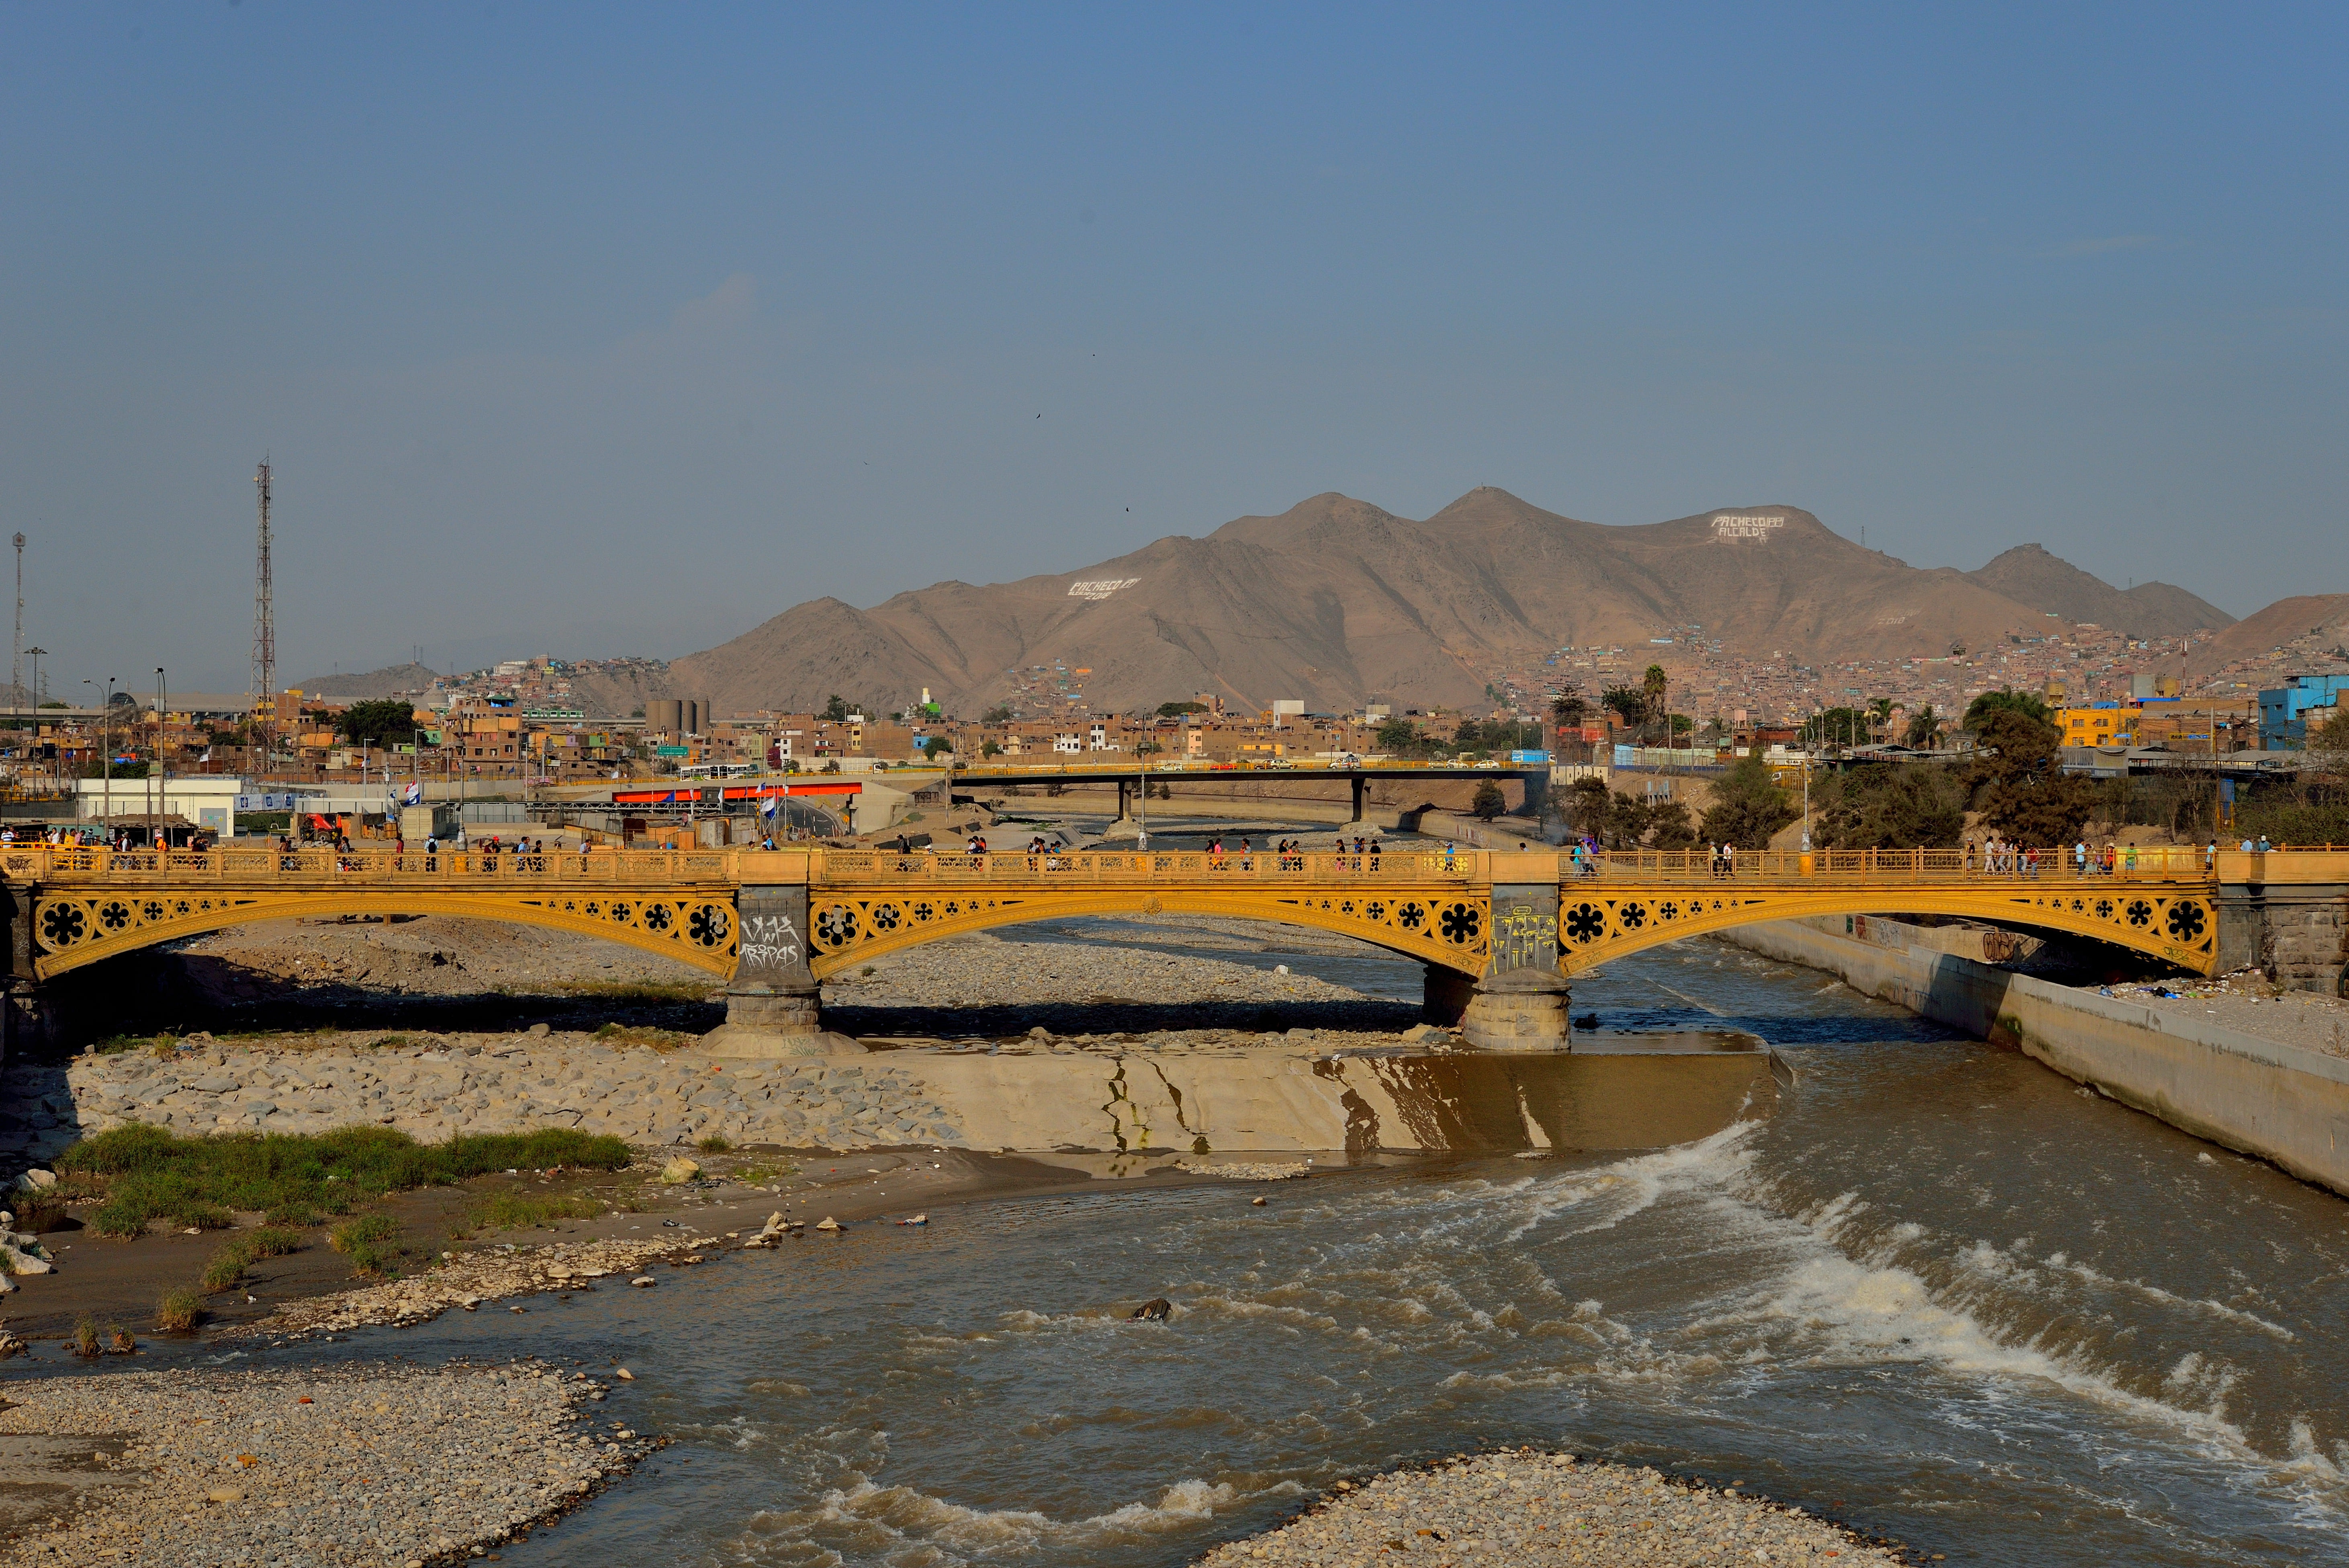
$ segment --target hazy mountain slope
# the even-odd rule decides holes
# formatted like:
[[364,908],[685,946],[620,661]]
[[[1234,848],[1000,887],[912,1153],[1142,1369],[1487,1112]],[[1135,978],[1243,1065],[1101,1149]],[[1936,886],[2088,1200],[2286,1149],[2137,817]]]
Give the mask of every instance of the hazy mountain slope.
[[1965,577],[2019,603],[2075,622],[2086,622],[2137,637],[2172,636],[2233,624],[2233,618],[2185,590],[2167,583],[2150,582],[2120,590],[2045,551],[2040,544],[2016,545]]
[[2243,620],[2232,624],[2189,651],[2184,657],[2164,661],[2164,671],[2182,673],[2191,681],[2205,678],[2235,661],[2288,649],[2305,657],[2312,671],[2339,668],[2344,661],[2341,651],[2349,647],[2349,593],[2295,596],[2275,602]]
[[1247,709],[1287,696],[1330,709],[1372,700],[1415,706],[1477,703],[1496,663],[1574,644],[1645,648],[1655,638],[1690,633],[1759,657],[1782,653],[1809,662],[1852,656],[1936,655],[2050,626],[2043,607],[1998,590],[1984,573],[2105,607],[2107,594],[2148,614],[2218,613],[2158,583],[2127,596],[2046,554],[2011,552],[1980,573],[1919,569],[1843,539],[1802,509],[1775,505],[1719,511],[1640,527],[1607,527],[1545,511],[1495,488],[1480,487],[1422,521],[1334,492],[1315,496],[1278,515],[1239,517],[1204,538],[1169,536],[1081,570],[983,586],[952,581],[905,592],[864,612],[830,598],[794,607],[727,644],[673,665],[669,694],[709,697],[720,712],[816,707],[833,691],[874,712],[902,707],[926,686],[952,711],[971,715],[1006,697],[1015,669],[1083,669],[1082,689],[1095,710],[1128,709],[1210,690]]
[[363,673],[307,678],[292,684],[290,688],[334,702],[343,703],[367,700],[378,700],[428,691],[438,676],[427,667],[414,662]]

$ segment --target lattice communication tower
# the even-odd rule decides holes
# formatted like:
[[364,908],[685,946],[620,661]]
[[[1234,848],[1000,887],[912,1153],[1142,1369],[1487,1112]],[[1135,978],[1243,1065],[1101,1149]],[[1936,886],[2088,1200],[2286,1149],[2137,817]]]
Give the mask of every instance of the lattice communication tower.
[[274,727],[275,666],[272,568],[271,500],[271,466],[265,458],[259,465],[254,479],[258,493],[258,525],[255,614],[252,655],[253,701],[249,713],[251,743],[260,748],[261,768],[265,769],[272,751]]
[[15,615],[12,645],[11,707],[21,703],[23,644],[22,625],[24,603],[23,588],[23,552],[26,542],[25,534],[20,531],[12,535],[15,552],[16,584]]

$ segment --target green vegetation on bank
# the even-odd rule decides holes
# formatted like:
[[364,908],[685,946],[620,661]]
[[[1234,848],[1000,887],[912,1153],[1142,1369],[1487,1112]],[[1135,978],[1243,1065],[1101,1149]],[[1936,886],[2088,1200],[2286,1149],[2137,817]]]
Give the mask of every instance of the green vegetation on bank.
[[309,1225],[322,1213],[338,1215],[388,1194],[512,1169],[583,1168],[617,1171],[630,1162],[628,1147],[617,1138],[555,1128],[528,1133],[460,1136],[439,1144],[425,1144],[389,1128],[347,1128],[323,1134],[177,1136],[160,1129],[134,1124],[100,1134],[73,1146],[57,1160],[61,1173],[95,1181],[106,1196],[87,1222],[99,1233],[131,1237],[159,1218],[181,1228],[220,1229],[230,1223],[230,1211],[262,1211],[274,1224]]

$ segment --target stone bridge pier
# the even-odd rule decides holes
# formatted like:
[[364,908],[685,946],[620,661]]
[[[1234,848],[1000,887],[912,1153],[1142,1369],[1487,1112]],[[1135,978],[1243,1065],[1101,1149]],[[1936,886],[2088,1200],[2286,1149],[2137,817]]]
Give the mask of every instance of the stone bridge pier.
[[727,993],[727,1022],[703,1041],[711,1053],[729,1057],[775,1057],[824,1055],[863,1050],[853,1039],[823,1030],[820,1014],[820,986],[809,965],[810,892],[805,884],[742,885],[737,895],[738,964]]
[[1555,881],[1494,884],[1491,903],[1491,954],[1485,975],[1475,979],[1458,971],[1431,965],[1427,971],[1423,1007],[1431,1022],[1459,1025],[1471,1047],[1497,1051],[1562,1050],[1568,1046],[1569,986],[1558,970],[1557,927],[1560,889]]

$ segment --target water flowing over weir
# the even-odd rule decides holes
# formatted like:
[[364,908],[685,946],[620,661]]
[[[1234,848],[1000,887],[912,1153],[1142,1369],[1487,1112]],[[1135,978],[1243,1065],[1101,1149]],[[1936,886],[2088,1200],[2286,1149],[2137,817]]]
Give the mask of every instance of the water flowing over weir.
[[[2349,1251],[2341,1201],[2083,1092],[2016,1054],[1963,1039],[1801,970],[1701,941],[1623,960],[1578,984],[1575,1006],[1622,1029],[1730,1026],[1762,1033],[1801,1074],[1774,1116],[1681,1147],[1622,1156],[1435,1161],[1257,1188],[1126,1189],[937,1211],[925,1231],[870,1225],[737,1260],[653,1293],[614,1290],[359,1339],[352,1352],[622,1358],[638,1376],[611,1412],[679,1444],[579,1517],[502,1551],[508,1563],[1172,1565],[1268,1523],[1337,1479],[1490,1442],[1551,1445],[1732,1481],[1948,1554],[1951,1563],[2318,1563],[2349,1560]],[[1165,1325],[1123,1323],[1118,1307],[1162,1293],[1176,1305]]]

